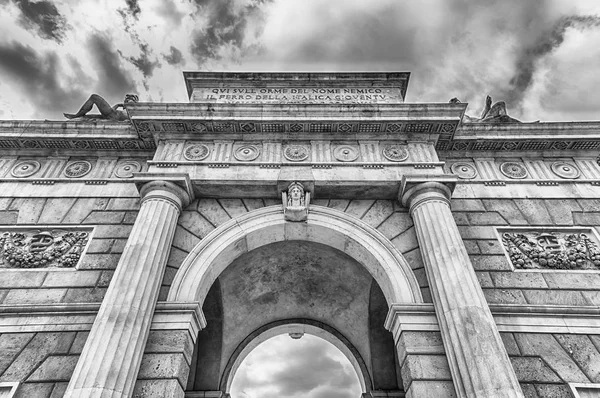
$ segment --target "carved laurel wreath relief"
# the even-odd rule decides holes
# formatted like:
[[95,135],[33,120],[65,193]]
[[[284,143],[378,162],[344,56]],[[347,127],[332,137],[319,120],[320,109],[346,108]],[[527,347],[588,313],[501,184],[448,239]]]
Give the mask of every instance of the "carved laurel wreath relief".
[[17,228],[0,231],[0,268],[69,268],[75,267],[79,261],[89,240],[91,229],[68,229],[64,228],[38,229]]

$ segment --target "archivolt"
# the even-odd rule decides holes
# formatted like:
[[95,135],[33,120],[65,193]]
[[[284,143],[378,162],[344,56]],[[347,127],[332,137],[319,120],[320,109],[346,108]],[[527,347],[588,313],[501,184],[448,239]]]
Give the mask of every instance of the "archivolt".
[[229,221],[208,234],[188,255],[177,272],[168,296],[168,301],[198,301],[202,304],[207,293],[214,281],[231,262],[243,254],[267,244],[289,240],[311,241],[327,245],[346,253],[352,257],[367,269],[380,286],[388,304],[422,302],[422,296],[416,279],[409,265],[394,245],[379,232],[359,219],[339,211],[311,204],[307,222],[289,222],[284,220],[282,206],[272,206],[256,210]]

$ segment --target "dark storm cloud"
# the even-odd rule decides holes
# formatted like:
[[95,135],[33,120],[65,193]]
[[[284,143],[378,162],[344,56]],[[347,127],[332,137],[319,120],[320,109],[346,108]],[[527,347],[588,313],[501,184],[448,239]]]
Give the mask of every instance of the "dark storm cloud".
[[125,0],[126,6],[127,4],[127,8],[126,10],[128,14],[132,16],[136,19],[138,19],[141,12],[141,9],[137,0]]
[[16,42],[0,44],[0,71],[19,86],[29,97],[36,107],[39,114],[46,116],[57,115],[61,112],[68,111],[78,106],[79,98],[84,95],[81,91],[75,88],[70,84],[62,84],[59,80],[60,67],[58,57],[54,52],[40,54],[30,47]]
[[22,13],[19,19],[19,24],[25,28],[37,32],[41,38],[54,40],[61,43],[64,38],[68,27],[66,18],[60,14],[54,3],[47,1],[39,1],[35,2],[27,0],[15,0],[14,2]]
[[180,50],[173,46],[170,46],[170,53],[162,56],[170,65],[175,65],[184,62],[184,60],[182,54]]
[[151,50],[150,52],[148,44],[140,44],[140,48],[141,54],[139,57],[128,57],[127,59],[143,73],[144,79],[152,76],[155,68],[161,64],[155,59],[153,60],[150,59]]
[[122,99],[125,93],[132,92],[135,90],[135,84],[131,75],[128,71],[123,68],[120,55],[112,46],[110,37],[101,33],[93,33],[88,40],[88,46],[90,55],[94,63],[94,68],[98,75],[98,90],[114,98]]
[[241,47],[244,40],[244,35],[248,20],[250,18],[261,12],[261,6],[266,3],[270,2],[270,0],[247,1],[246,4],[241,5],[237,2],[233,0],[195,0],[198,16],[206,17],[208,21],[207,25],[204,29],[193,32],[193,36],[190,50],[200,65],[211,59],[219,59],[219,50],[222,46],[229,45],[237,47]]
[[571,28],[581,30],[600,26],[600,17],[594,16],[570,16],[562,18],[555,23],[552,29],[541,35],[538,39],[532,46],[523,48],[520,53],[519,58],[516,64],[516,75],[509,81],[510,88],[505,94],[505,98],[509,102],[519,106],[523,99],[523,95],[531,85],[536,68],[536,62],[541,58],[550,53],[561,45],[564,41],[566,32]]

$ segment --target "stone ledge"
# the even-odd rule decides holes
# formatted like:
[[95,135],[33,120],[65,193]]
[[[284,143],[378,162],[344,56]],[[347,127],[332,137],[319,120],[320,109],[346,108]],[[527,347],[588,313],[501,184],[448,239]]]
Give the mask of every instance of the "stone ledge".
[[[600,307],[596,306],[575,307],[569,306],[529,305],[505,305],[491,304],[490,308],[499,331],[504,332],[527,333],[556,333],[579,334],[600,334]],[[402,331],[440,331],[433,304],[393,304],[388,313],[384,326],[394,334],[394,340],[398,342]]]
[[[80,303],[69,304],[27,305],[0,305],[0,333],[56,332],[73,331],[90,331],[101,303],[84,304]],[[206,326],[206,321],[198,303],[176,302],[158,302],[156,308],[150,330],[187,330],[195,344],[199,331]]]

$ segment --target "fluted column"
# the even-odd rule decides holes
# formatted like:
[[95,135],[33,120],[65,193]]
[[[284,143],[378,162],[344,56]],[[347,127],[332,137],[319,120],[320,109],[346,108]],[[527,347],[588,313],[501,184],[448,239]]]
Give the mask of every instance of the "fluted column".
[[402,201],[405,206],[409,206],[421,251],[441,333],[457,395],[461,397],[523,397],[518,381],[474,271],[450,209],[449,200],[452,191],[445,185],[437,182],[424,182],[407,189],[402,195]]
[[184,190],[171,182],[163,181],[154,181],[146,184],[140,190],[142,200],[140,210],[109,287],[70,381],[65,396],[71,398],[132,397],[133,391],[150,327],[173,238],[178,217],[183,207],[191,200]]

